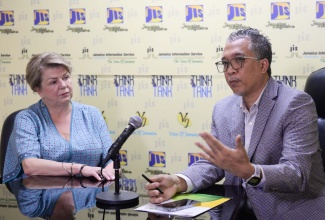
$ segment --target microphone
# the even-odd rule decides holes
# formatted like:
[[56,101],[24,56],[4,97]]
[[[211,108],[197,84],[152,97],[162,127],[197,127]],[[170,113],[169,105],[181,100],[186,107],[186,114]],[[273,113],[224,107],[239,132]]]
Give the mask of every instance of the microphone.
[[142,121],[141,117],[137,116],[132,116],[129,121],[128,125],[117,139],[111,146],[108,151],[108,153],[105,159],[102,164],[103,167],[110,159],[115,159],[115,158],[118,153],[120,149],[124,143],[134,131],[142,125]]

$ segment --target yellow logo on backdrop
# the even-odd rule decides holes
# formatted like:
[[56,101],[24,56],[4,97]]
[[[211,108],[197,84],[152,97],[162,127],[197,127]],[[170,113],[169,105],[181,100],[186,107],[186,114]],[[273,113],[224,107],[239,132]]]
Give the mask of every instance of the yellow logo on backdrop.
[[123,23],[123,8],[121,7],[115,7],[111,8],[107,8],[107,23]]
[[288,20],[290,17],[290,3],[288,2],[277,2],[275,3],[271,3],[271,20]]
[[166,167],[166,159],[165,159],[166,157],[165,152],[151,151],[149,153],[149,167]]
[[316,18],[319,19],[325,19],[325,1],[318,1],[320,2],[316,2]]
[[107,125],[108,123],[108,121],[105,115],[104,114],[104,110],[102,110],[102,115],[106,123]]
[[192,125],[192,121],[188,118],[187,119],[188,113],[185,113],[184,116],[182,112],[178,112],[180,113],[177,116],[177,120],[183,127],[184,125],[184,128],[190,127]]
[[163,21],[163,13],[162,6],[149,6],[147,7],[146,8],[146,23],[158,23]]
[[203,21],[203,15],[204,17],[203,10],[203,5],[188,5],[190,6],[186,6],[186,22],[199,22]]
[[0,26],[13,26],[14,24],[14,11],[0,11]]
[[86,10],[84,9],[70,9],[70,24],[85,24],[86,22]]
[[49,10],[34,10],[34,25],[49,25]]
[[148,119],[145,115],[145,112],[140,113],[140,111],[135,112],[137,113],[137,115],[141,117],[142,121],[142,125],[141,126],[143,127],[148,125],[149,123]]
[[188,153],[188,166],[189,166],[195,162],[203,158],[197,153]]
[[228,22],[229,21],[241,21],[246,19],[246,5],[244,4],[228,4],[227,9]]
[[120,165],[125,166],[126,166],[128,162],[127,159],[127,151],[125,150],[121,150],[120,149],[119,154]]

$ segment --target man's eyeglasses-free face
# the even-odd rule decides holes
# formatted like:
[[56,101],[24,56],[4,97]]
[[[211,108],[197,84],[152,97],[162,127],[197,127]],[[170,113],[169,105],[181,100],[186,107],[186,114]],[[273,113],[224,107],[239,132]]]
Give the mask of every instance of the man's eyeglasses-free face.
[[221,61],[215,63],[219,72],[222,73],[227,71],[230,63],[231,67],[235,70],[239,70],[238,69],[242,68],[243,64],[243,63],[245,60],[246,59],[251,59],[260,60],[260,58],[254,57],[243,56],[239,57],[235,57],[229,60],[230,61],[225,60]]

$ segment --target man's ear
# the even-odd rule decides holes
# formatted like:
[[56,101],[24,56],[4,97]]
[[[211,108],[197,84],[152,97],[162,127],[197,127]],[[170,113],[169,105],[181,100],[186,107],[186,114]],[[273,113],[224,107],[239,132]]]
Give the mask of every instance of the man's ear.
[[261,71],[262,73],[266,73],[270,64],[269,65],[269,61],[265,58],[261,60]]

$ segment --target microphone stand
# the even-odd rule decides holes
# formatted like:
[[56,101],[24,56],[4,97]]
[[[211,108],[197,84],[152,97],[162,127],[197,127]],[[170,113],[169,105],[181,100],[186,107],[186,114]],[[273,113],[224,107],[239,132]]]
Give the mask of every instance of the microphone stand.
[[139,203],[139,196],[137,193],[129,191],[120,191],[120,171],[119,173],[120,167],[120,161],[117,153],[117,155],[113,158],[114,167],[115,171],[115,192],[112,192],[112,190],[105,191],[97,194],[96,197],[96,206],[99,208],[116,210],[116,219],[120,219],[120,209],[125,209],[137,206]]

